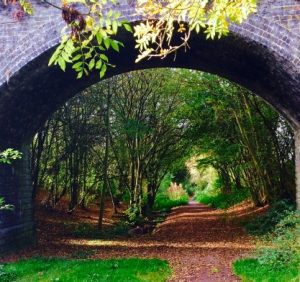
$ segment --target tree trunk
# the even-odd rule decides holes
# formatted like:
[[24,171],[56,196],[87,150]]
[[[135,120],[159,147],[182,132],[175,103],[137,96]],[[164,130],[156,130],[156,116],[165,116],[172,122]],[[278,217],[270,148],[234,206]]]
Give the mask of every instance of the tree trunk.
[[105,153],[103,163],[103,183],[102,188],[100,194],[100,207],[99,211],[98,228],[100,230],[102,230],[103,226],[104,207],[105,203],[105,194],[108,189],[109,184],[108,173],[108,169],[109,165],[108,161],[109,161],[108,157],[109,151],[109,144],[110,132],[109,134],[110,126],[110,111],[111,95],[111,91],[109,86],[108,88],[106,105],[105,126]]

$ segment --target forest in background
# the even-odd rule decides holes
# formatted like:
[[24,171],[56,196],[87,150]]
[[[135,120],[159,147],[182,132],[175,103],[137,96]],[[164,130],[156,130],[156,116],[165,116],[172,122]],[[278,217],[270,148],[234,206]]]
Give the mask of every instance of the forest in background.
[[[203,200],[211,192],[212,186],[206,181],[197,184],[189,182],[190,176],[185,163],[195,156],[199,156],[197,167],[201,169],[213,168],[217,175],[213,187],[220,194],[241,200],[250,197],[256,206],[262,206],[282,199],[295,200],[293,132],[286,120],[267,104],[247,90],[222,78],[208,74],[184,69],[154,69],[128,73],[113,77],[86,89],[57,110],[36,135],[32,142],[32,173],[34,189],[34,198],[39,188],[48,191],[48,197],[44,204],[54,208],[63,196],[70,198],[69,208],[70,212],[79,206],[86,207],[91,201],[96,201],[100,204],[99,225],[101,229],[105,198],[110,197],[116,209],[120,201],[128,202],[127,214],[132,222],[170,201],[166,206],[170,206],[187,202],[187,193]],[[178,184],[167,190],[171,181]]]

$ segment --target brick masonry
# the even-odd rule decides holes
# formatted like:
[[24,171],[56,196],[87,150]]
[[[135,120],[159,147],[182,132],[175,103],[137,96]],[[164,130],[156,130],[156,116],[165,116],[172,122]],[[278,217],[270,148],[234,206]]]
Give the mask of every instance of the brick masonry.
[[[93,74],[89,77],[79,81],[74,78],[74,73],[68,68],[65,74],[56,68],[48,68],[47,63],[53,49],[58,44],[60,31],[62,26],[60,11],[49,7],[38,0],[35,4],[35,15],[18,22],[14,21],[11,16],[12,11],[0,5],[0,150],[9,146],[21,149],[24,153],[24,158],[13,167],[0,167],[0,195],[5,196],[8,202],[16,206],[15,212],[0,212],[0,252],[12,247],[12,244],[23,245],[34,241],[34,232],[28,150],[24,144],[28,143],[34,134],[52,112],[68,99],[80,91],[99,80],[97,74]],[[132,36],[121,31],[118,38],[125,43],[125,47],[120,54],[109,54],[110,59],[117,67],[108,71],[109,76],[132,70],[153,67],[182,67],[201,70],[221,75],[248,88],[271,104],[288,119],[297,132],[296,144],[298,187],[300,186],[300,154],[299,150],[300,112],[300,0],[260,0],[258,13],[250,17],[242,26],[231,25],[231,34],[226,38],[216,41],[207,41],[201,36],[194,36],[191,40],[191,49],[186,53],[180,52],[175,62],[172,57],[165,60],[156,60],[135,64],[136,53]],[[114,8],[119,10],[125,18],[132,22],[143,20],[134,10],[135,0],[121,0]],[[300,203],[298,188],[298,203]]]

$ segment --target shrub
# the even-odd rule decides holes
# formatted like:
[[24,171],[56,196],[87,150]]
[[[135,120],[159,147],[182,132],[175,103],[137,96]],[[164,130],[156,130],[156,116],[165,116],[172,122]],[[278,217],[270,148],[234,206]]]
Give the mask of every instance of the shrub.
[[209,181],[203,180],[199,182],[197,186],[197,190],[206,190],[204,189],[208,188],[209,184],[210,185],[212,184],[208,182]]
[[171,183],[171,184],[167,190],[167,195],[169,198],[169,199],[174,201],[179,200],[183,197],[187,195],[186,190],[185,192],[181,184],[177,185],[176,183]]
[[[297,281],[297,276],[299,279],[300,249],[299,241],[300,235],[300,215],[299,211],[290,211],[294,207],[286,201],[280,201],[271,208],[267,214],[260,219],[258,227],[260,231],[269,232],[265,237],[268,242],[269,247],[261,247],[258,249],[256,258],[239,260],[234,263],[234,272],[247,281]],[[272,228],[267,228],[266,222],[272,224]],[[273,214],[274,218],[271,218]]]
[[296,206],[289,201],[287,200],[282,200],[273,204],[265,215],[261,216],[262,217],[255,218],[247,223],[245,227],[248,232],[253,235],[261,235],[266,234],[273,231],[278,223],[294,211],[295,207]]
[[179,198],[175,200],[171,200],[167,195],[163,194],[158,194],[155,199],[155,201],[153,209],[155,210],[166,211],[170,211],[172,208],[180,206],[187,205],[189,201],[189,198],[187,194],[186,194]]
[[180,198],[176,200],[171,200],[168,196],[163,194],[158,194],[155,200],[154,209],[154,210],[158,210],[169,211],[174,207],[188,204],[188,195],[185,195]]
[[153,205],[153,210],[159,211],[163,211],[167,212],[169,211],[174,207],[188,204],[189,199],[189,195],[188,194],[183,188],[182,184],[177,184],[171,181],[173,177],[172,174],[167,174],[164,178],[159,188],[159,190],[155,198],[154,207]]
[[122,236],[127,235],[130,228],[130,225],[126,222],[123,220],[121,221],[111,229],[106,232],[106,233],[109,237],[116,236]]
[[166,193],[167,189],[168,189],[172,181],[173,177],[173,175],[169,173],[167,173],[164,177],[159,187],[159,194],[164,193]]
[[194,183],[190,183],[188,182],[184,184],[184,190],[186,191],[189,196],[194,196],[196,192],[199,188],[199,186]]
[[299,212],[291,212],[277,224],[272,234],[266,238],[272,243],[271,247],[259,249],[258,262],[262,265],[268,266],[270,268],[284,268],[291,264],[300,264],[300,247],[299,242],[300,220],[300,216]]
[[145,220],[142,215],[141,215],[138,207],[136,206],[132,206],[128,208],[125,213],[127,217],[128,222],[132,224],[139,225],[143,225]]
[[118,236],[123,236],[128,234],[128,229],[129,231],[130,227],[128,223],[124,221],[120,221],[120,222],[111,228],[106,230],[101,231],[97,229],[95,225],[90,224],[86,223],[82,223],[76,226],[75,230],[72,233],[75,237],[82,238],[96,239],[105,238],[112,238]]
[[128,191],[126,191],[121,197],[122,201],[126,202],[124,203],[129,203],[130,201],[130,195]]
[[203,191],[198,191],[195,196],[194,199],[199,202],[205,204],[209,205],[215,208],[222,209],[226,209],[245,200],[245,199],[249,198],[249,191],[246,189],[238,189],[240,190],[235,189],[229,194],[223,194],[219,192],[212,191],[212,192],[206,189]]

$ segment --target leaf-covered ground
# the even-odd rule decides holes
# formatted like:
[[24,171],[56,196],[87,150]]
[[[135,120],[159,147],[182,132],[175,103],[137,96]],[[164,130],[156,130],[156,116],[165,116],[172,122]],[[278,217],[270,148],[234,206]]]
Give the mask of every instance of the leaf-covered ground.
[[[40,215],[38,247],[30,249],[18,254],[4,257],[1,261],[13,261],[21,257],[48,256],[75,258],[106,258],[129,258],[133,257],[166,259],[173,270],[171,281],[195,281],[199,282],[220,281],[240,281],[232,272],[231,267],[232,262],[238,258],[245,256],[256,247],[250,236],[245,233],[239,222],[257,211],[248,204],[240,205],[226,211],[218,210],[191,201],[189,205],[173,209],[164,222],[157,226],[153,233],[140,236],[122,237],[111,239],[94,239],[87,236],[77,237],[68,232],[69,226],[76,223],[76,221],[95,223],[97,219],[97,213],[93,210],[84,211],[68,216],[62,212],[45,215]],[[113,222],[110,218],[106,219],[107,226]]]

